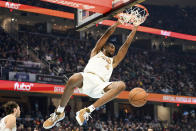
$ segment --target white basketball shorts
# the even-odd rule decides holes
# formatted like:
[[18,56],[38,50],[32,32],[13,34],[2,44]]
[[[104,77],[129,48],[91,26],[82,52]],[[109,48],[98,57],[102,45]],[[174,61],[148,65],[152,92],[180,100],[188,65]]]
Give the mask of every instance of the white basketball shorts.
[[79,72],[82,74],[83,78],[83,84],[82,88],[79,88],[80,93],[86,94],[87,95],[93,98],[99,98],[103,96],[105,92],[104,93],[104,88],[113,83],[111,82],[104,82],[104,81],[100,79],[100,77],[95,74],[83,72]]

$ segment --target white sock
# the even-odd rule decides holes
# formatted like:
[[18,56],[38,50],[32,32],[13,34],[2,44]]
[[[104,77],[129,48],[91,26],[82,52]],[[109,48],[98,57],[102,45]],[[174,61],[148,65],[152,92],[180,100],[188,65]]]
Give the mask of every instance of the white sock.
[[87,108],[91,111],[89,112],[93,112],[96,108],[92,105],[91,105]]
[[62,113],[64,111],[65,107],[62,107],[59,105],[56,112],[58,112]]

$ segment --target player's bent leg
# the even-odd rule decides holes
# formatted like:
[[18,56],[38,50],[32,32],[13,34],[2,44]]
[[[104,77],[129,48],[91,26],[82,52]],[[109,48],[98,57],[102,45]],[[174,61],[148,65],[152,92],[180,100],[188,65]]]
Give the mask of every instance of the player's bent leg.
[[101,106],[115,98],[118,94],[124,90],[125,90],[126,86],[124,82],[122,81],[117,81],[115,82],[114,82],[108,86],[104,88],[104,92],[106,92],[102,97],[98,99],[95,103],[87,108],[82,109],[76,113],[76,119],[80,126],[87,122],[90,116],[90,113],[94,111],[96,108]]
[[70,99],[70,98],[72,95],[74,91],[74,90],[76,87],[81,88],[83,84],[83,75],[82,77],[81,73],[77,73],[73,75],[72,75],[69,79],[66,85],[66,88],[64,89],[64,93],[63,93],[60,104],[61,107],[65,107]]
[[123,91],[126,89],[126,84],[122,81],[117,81],[115,82],[114,82],[105,88],[104,87],[105,94],[100,98],[93,104],[94,108],[100,107],[101,106],[112,100]]
[[64,110],[65,107],[69,101],[71,96],[72,96],[73,93],[75,88],[77,87],[81,88],[83,83],[83,76],[79,73],[75,73],[77,74],[72,75],[69,79],[66,85],[66,89],[65,87],[64,92],[62,96],[60,104],[56,111],[50,115],[50,119],[49,117],[43,124],[43,126],[45,129],[49,129],[56,125],[56,123],[64,119],[65,115]]

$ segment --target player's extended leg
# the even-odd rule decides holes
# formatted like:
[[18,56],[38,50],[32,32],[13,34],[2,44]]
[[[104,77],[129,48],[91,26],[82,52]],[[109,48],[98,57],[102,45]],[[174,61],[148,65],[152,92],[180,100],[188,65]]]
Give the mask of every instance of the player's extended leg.
[[114,82],[105,88],[104,89],[104,90],[106,93],[94,103],[90,106],[87,108],[85,108],[81,110],[76,113],[76,119],[80,125],[82,125],[87,121],[89,116],[91,112],[93,112],[96,108],[101,106],[112,100],[119,94],[124,90],[125,90],[126,86],[124,82],[122,81],[116,81],[118,82]]
[[66,87],[62,96],[60,104],[56,111],[52,115],[51,113],[51,117],[46,120],[43,124],[43,126],[45,129],[49,129],[53,127],[57,122],[63,120],[65,116],[64,109],[68,102],[69,102],[70,98],[72,95],[74,91],[74,90],[76,87],[81,88],[83,83],[83,76],[79,73],[75,73],[77,74],[72,75],[69,79],[66,85]]
[[104,92],[107,92],[93,104],[94,108],[100,107],[101,106],[112,100],[123,91],[125,90],[126,86],[126,84],[122,81],[116,81],[118,82],[114,82],[110,85],[105,88],[104,87]]

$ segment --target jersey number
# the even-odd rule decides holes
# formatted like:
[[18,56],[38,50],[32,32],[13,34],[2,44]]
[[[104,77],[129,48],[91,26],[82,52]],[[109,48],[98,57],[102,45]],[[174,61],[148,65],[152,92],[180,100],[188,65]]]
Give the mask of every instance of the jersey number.
[[106,66],[105,66],[108,71],[110,67],[110,66],[108,63]]

